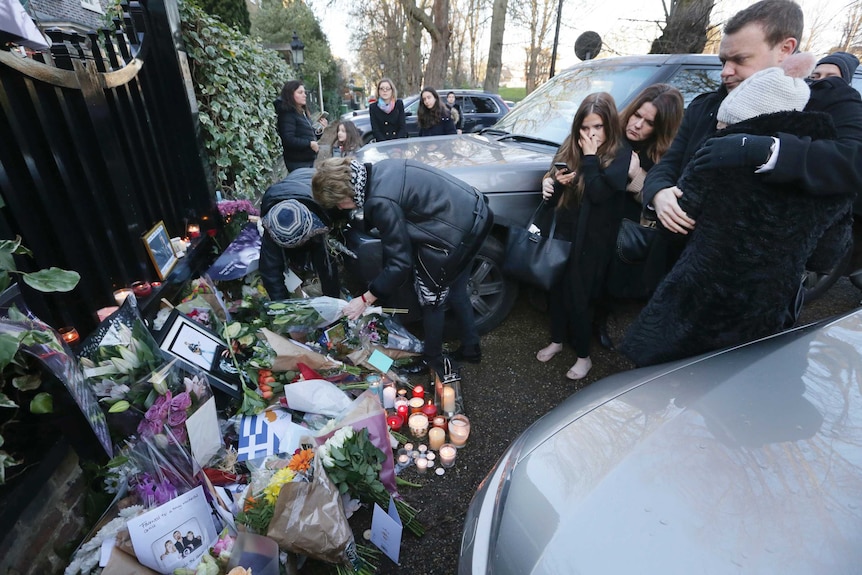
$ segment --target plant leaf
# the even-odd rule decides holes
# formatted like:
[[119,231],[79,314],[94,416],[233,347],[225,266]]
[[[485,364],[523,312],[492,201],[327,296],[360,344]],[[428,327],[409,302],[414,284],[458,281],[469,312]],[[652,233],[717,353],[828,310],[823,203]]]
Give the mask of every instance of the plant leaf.
[[49,393],[43,392],[36,395],[30,403],[30,411],[35,414],[45,414],[53,412],[53,401],[52,397]]
[[12,383],[15,388],[22,391],[31,391],[37,389],[41,386],[42,380],[40,374],[28,374],[13,378]]
[[22,275],[25,283],[34,289],[44,292],[68,292],[75,288],[80,279],[80,274],[74,271],[63,270],[55,267],[50,268]]
[[[15,402],[11,400],[8,396],[1,392],[0,393],[0,407],[9,408],[16,408],[19,406]],[[0,445],[2,445],[2,442],[0,442]]]

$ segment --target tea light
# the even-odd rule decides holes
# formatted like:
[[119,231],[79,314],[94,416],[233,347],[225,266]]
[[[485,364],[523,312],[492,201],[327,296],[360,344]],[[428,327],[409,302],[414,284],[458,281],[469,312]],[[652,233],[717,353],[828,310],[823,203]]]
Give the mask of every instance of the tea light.
[[187,228],[187,234],[189,238],[197,238],[201,236],[200,230],[200,226],[197,224],[189,224]]
[[412,391],[412,397],[415,398],[420,398],[424,399],[424,393],[425,391],[423,386],[421,385],[415,385]]
[[428,401],[422,408],[422,413],[426,415],[429,419],[429,421],[434,419],[437,414],[437,409],[432,400],[428,400]]
[[414,462],[417,468],[417,472],[421,474],[426,472],[428,465],[428,460],[422,457],[418,457]]
[[451,385],[444,385],[442,395],[441,405],[443,412],[450,414],[454,413],[456,405],[455,402],[455,391]]
[[150,283],[145,281],[137,281],[131,284],[131,286],[134,294],[138,297],[145,297],[151,294],[152,290],[152,287]]
[[441,476],[445,474],[445,470],[441,467],[439,467],[435,469],[435,473],[439,476]]
[[395,415],[391,415],[387,417],[387,423],[389,427],[392,431],[398,431],[402,428],[404,419],[400,415],[396,414]]
[[77,343],[80,341],[80,337],[76,329],[72,327],[65,327],[58,329],[58,331],[64,341],[68,344],[72,345]]
[[423,413],[415,413],[410,416],[408,423],[409,428],[414,437],[421,438],[426,436],[428,431],[428,419]]
[[150,282],[151,287],[154,289],[158,289],[163,284],[160,282]]
[[397,461],[400,466],[407,466],[409,463],[411,459],[409,455],[405,453],[398,456]]
[[420,454],[424,454],[427,452],[428,448],[429,447],[423,444],[420,444],[417,449],[418,450]]
[[436,457],[434,452],[430,452],[426,453],[426,459],[430,460],[428,461],[433,461]]
[[439,454],[441,467],[446,468],[451,468],[454,464],[457,453],[456,447],[452,444],[446,443],[440,447]]
[[432,421],[432,426],[443,429],[445,431],[447,428],[447,422],[445,417],[441,415],[437,415],[439,416],[434,417]]
[[470,423],[468,418],[462,414],[458,414],[449,419],[448,430],[451,444],[458,448],[462,447],[466,444],[470,431]]
[[446,433],[442,428],[436,427],[432,427],[428,432],[428,436],[430,448],[435,451],[439,450],[440,448],[445,442]]
[[412,451],[413,449],[413,444],[411,443],[405,443],[403,449],[408,452]]
[[133,290],[129,288],[122,288],[113,292],[116,304],[120,306],[123,304],[127,297],[133,293]]
[[409,400],[408,405],[409,403],[410,413],[412,414],[421,413],[422,409],[424,405],[424,400],[420,397],[414,397]]

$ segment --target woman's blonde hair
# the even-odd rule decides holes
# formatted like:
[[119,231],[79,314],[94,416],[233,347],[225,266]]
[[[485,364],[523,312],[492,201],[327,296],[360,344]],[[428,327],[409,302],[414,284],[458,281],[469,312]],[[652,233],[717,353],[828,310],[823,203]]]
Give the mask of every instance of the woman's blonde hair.
[[347,157],[330,158],[320,162],[312,179],[312,191],[314,200],[324,208],[329,209],[336,207],[341,201],[353,199],[355,194],[351,179],[351,171],[350,164],[353,158]]
[[377,86],[377,98],[380,99],[380,86],[383,82],[388,83],[392,91],[391,100],[397,100],[398,96],[397,95],[397,90],[395,85],[389,77],[383,77],[378,81]]

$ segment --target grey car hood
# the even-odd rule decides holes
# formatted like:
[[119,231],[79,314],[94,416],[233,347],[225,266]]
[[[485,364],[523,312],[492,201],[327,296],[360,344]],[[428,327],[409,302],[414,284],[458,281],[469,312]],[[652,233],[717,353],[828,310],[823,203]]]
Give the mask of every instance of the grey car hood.
[[361,148],[358,154],[360,161],[373,163],[388,158],[412,159],[441,169],[475,187],[486,194],[520,192],[535,193],[540,187],[541,176],[549,169],[557,146],[520,142],[509,140],[500,141],[498,136],[488,136],[476,134],[401,139],[370,144]]
[[628,573],[857,573],[862,562],[862,357],[861,311],[822,327],[799,330],[702,361],[614,376],[578,392],[528,430],[521,441],[501,515],[488,572],[517,574]]

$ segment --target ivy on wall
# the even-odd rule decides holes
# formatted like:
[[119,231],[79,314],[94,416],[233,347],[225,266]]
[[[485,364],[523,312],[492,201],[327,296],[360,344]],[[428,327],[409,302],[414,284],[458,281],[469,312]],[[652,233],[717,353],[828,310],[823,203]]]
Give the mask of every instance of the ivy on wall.
[[189,0],[180,0],[179,6],[182,23],[182,36],[187,52],[198,105],[205,146],[209,152],[209,163],[216,179],[216,188],[223,197],[256,201],[270,184],[281,175],[275,172],[282,154],[281,142],[277,132],[274,102],[286,80],[293,78],[293,72],[277,52],[260,47],[260,41],[225,25]]

